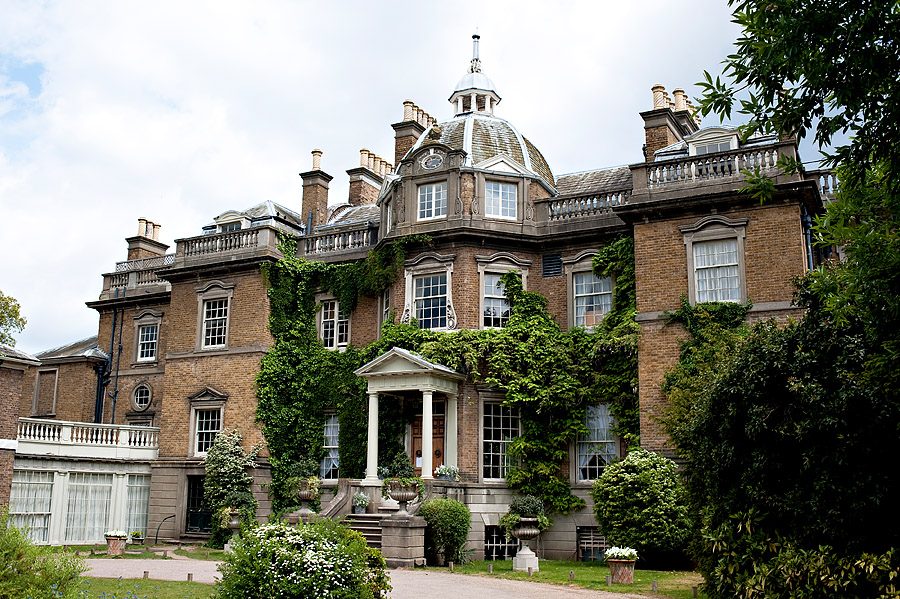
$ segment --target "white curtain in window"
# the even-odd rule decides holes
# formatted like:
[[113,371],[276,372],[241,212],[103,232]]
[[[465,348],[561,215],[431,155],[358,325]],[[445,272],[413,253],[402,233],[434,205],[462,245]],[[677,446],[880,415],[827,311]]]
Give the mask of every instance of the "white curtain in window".
[[603,468],[616,458],[616,440],[612,431],[613,419],[607,404],[599,404],[586,407],[585,424],[589,433],[580,436],[577,444],[578,456],[578,480],[592,480],[598,477]]
[[84,473],[74,472],[69,474],[68,503],[65,536],[66,541],[85,542],[96,542],[104,540],[104,532],[109,529],[108,525],[112,487],[112,474],[100,473]]
[[25,471],[14,471],[12,477],[11,493],[9,508],[12,524],[19,528],[27,528],[29,538],[36,542],[43,543],[48,542],[53,480],[53,472]]
[[737,243],[736,238],[698,243],[693,244],[694,263],[696,276],[697,298],[698,302],[719,301],[740,301],[740,282],[738,268]]
[[148,516],[148,511],[150,492],[150,476],[146,475],[129,475],[127,486],[127,532],[140,531],[146,535],[146,531]]

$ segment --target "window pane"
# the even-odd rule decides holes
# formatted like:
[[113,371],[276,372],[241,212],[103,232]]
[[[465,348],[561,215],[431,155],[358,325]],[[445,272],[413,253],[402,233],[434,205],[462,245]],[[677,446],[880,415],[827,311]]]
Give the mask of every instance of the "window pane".
[[439,184],[423,185],[419,186],[418,193],[419,219],[423,219],[434,218],[446,215],[447,195],[447,187],[446,183],[437,183]]
[[156,358],[157,351],[158,331],[158,325],[155,324],[151,325],[144,325],[139,327],[139,337],[138,360],[152,360]]
[[339,454],[338,450],[339,428],[339,422],[336,414],[331,414],[326,417],[324,436],[324,442],[323,446],[326,450],[326,456],[322,459],[320,477],[324,480],[337,480],[339,477]]
[[221,411],[217,409],[196,410],[196,453],[206,453],[213,444],[216,435],[221,429]]
[[203,326],[204,330],[203,343],[203,347],[211,347],[224,346],[226,343],[227,319],[228,315],[228,299],[219,299],[204,302],[204,322]]
[[505,290],[501,282],[501,275],[497,274],[484,274],[484,296],[483,300],[484,304],[483,325],[486,328],[497,327],[503,327],[508,322],[510,314],[510,309],[508,301],[504,294]]
[[577,444],[577,474],[578,480],[593,480],[598,478],[604,467],[617,457],[617,442],[612,432],[613,420],[607,404],[587,406],[585,417],[585,424],[589,433],[580,435]]
[[498,403],[485,403],[484,408],[482,457],[483,455],[483,478],[488,479],[495,479],[504,478],[511,465],[507,455],[507,449],[512,440],[520,435],[519,419],[518,410]]
[[421,276],[414,279],[415,310],[419,328],[424,329],[445,329],[447,324],[447,277],[445,273]]
[[487,182],[485,190],[485,215],[489,216],[515,219],[517,214],[517,185],[493,182]]
[[573,274],[574,294],[574,318],[576,326],[592,326],[599,324],[612,307],[612,282],[610,277],[600,278],[590,272]]
[[127,483],[127,501],[126,505],[127,515],[127,528],[126,532],[141,531],[146,537],[147,529],[148,510],[150,493],[150,476],[146,475],[129,475]]
[[696,301],[701,302],[723,301],[734,302],[741,302],[740,291],[740,281],[736,239],[727,239],[695,243],[693,245],[696,291]]
[[31,540],[40,543],[45,543],[49,541],[49,528],[51,509],[51,499],[53,484],[53,472],[19,471],[13,471],[9,509],[12,524],[20,528],[28,528],[28,535]]
[[104,539],[104,534],[108,527],[112,485],[112,474],[71,472],[69,476],[68,497],[68,505],[65,534],[66,541],[87,542],[96,542]]

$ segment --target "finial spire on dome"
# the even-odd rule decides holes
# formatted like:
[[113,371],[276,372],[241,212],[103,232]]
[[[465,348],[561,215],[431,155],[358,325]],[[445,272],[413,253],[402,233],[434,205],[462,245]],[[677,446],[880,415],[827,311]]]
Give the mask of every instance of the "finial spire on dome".
[[481,72],[481,65],[479,55],[479,45],[480,35],[476,33],[472,35],[473,43],[473,56],[470,67],[469,72],[472,73]]
[[477,32],[472,36],[473,42],[473,56],[468,71],[458,82],[449,100],[455,109],[455,114],[459,115],[469,112],[493,115],[494,108],[500,100],[493,83],[482,71],[479,50],[480,36]]

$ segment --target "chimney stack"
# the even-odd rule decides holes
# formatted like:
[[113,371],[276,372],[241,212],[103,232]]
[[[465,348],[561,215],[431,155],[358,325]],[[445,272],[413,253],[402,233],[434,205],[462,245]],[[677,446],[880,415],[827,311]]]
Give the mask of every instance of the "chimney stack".
[[134,260],[164,255],[169,246],[159,242],[159,235],[160,225],[141,217],[138,220],[139,227],[137,236],[126,238],[128,245],[127,260]]
[[310,235],[315,227],[325,224],[327,217],[328,191],[329,183],[334,178],[321,170],[321,159],[323,152],[319,148],[311,151],[313,158],[312,170],[300,173],[303,183],[301,210],[305,225],[310,226],[305,234]]
[[403,121],[392,125],[395,132],[395,151],[394,164],[398,166],[405,155],[415,144],[424,131],[430,126],[436,123],[436,119],[420,108],[411,100],[404,100],[403,105]]
[[659,150],[682,140],[699,129],[699,119],[694,114],[684,90],[680,88],[673,89],[674,101],[670,99],[663,85],[657,84],[651,88],[653,96],[653,110],[640,113],[644,121],[645,135],[645,146],[646,158],[648,162],[653,161],[655,153]]
[[376,201],[386,174],[392,171],[392,165],[379,156],[364,147],[360,152],[360,166],[346,171],[350,177],[350,183],[348,203],[353,206],[372,204]]

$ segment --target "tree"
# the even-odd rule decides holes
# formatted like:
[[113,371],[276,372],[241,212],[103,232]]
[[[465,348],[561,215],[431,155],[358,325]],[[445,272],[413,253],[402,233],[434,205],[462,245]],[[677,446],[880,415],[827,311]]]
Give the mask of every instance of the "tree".
[[[703,116],[712,112],[729,118],[736,102],[740,103],[739,113],[749,117],[749,122],[741,128],[745,137],[757,132],[782,134],[788,133],[803,137],[812,132],[820,148],[829,148],[836,135],[849,132],[855,134],[850,143],[837,147],[827,161],[828,166],[844,165],[847,181],[867,181],[875,166],[880,166],[879,179],[889,184],[895,193],[900,187],[900,180],[893,176],[900,167],[900,101],[900,7],[895,0],[865,0],[854,2],[838,0],[729,0],[735,21],[744,31],[735,43],[736,51],[723,62],[725,79],[705,73],[705,81],[698,83],[705,90],[699,105]],[[738,100],[739,94],[746,94],[749,98]]]
[[204,460],[206,475],[204,479],[204,498],[208,508],[213,514],[212,531],[210,545],[220,547],[224,545],[230,535],[228,524],[232,508],[238,510],[241,523],[245,527],[254,524],[258,504],[251,490],[252,478],[247,470],[257,467],[255,461],[261,446],[257,446],[246,452],[242,446],[242,437],[237,428],[229,432],[218,433]]
[[26,324],[26,319],[20,315],[20,306],[17,300],[0,292],[0,343],[11,346],[15,346],[15,338],[12,336],[13,332],[21,332],[24,328]]

